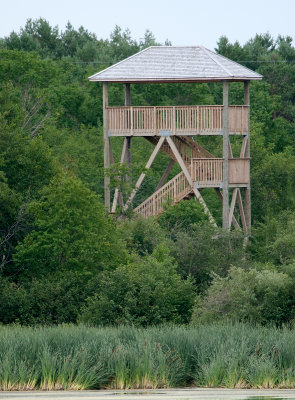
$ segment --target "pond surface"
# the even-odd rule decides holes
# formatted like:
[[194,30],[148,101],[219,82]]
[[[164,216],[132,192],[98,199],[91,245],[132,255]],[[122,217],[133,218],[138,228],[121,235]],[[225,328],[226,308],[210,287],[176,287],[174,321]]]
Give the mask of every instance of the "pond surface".
[[147,400],[275,400],[286,400],[291,399],[295,400],[295,390],[282,389],[278,390],[230,389],[213,389],[188,388],[184,389],[136,390],[111,390],[89,391],[57,391],[9,392],[0,392],[0,399],[11,400],[92,400],[138,400],[142,399]]

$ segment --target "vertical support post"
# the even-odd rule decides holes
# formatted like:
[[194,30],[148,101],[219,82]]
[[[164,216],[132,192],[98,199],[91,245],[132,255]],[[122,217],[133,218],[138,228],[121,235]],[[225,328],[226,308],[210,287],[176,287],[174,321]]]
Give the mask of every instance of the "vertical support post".
[[[104,168],[107,169],[110,167],[110,140],[108,136],[108,109],[107,111],[108,103],[108,84],[107,82],[103,82],[103,121],[104,143]],[[105,172],[104,181],[104,192],[105,206],[107,211],[109,212],[110,210],[110,178]]]
[[[245,81],[244,84],[244,105],[248,106],[247,120],[248,130],[248,138],[245,153],[245,157],[250,159],[250,81]],[[244,205],[245,216],[248,236],[251,232],[251,198],[250,181],[250,177],[249,180],[248,186],[245,190]]]
[[[128,167],[129,169],[131,162],[131,136],[127,136],[126,138],[127,142],[127,147],[125,155],[125,160]],[[125,106],[131,106],[131,94],[130,85],[131,84],[127,83],[125,85]],[[131,187],[132,181],[131,176],[126,175],[125,179],[129,184]],[[130,116],[129,124],[131,124],[131,120],[132,118],[131,114],[129,114]],[[131,126],[128,127],[131,129]]]
[[224,80],[223,85],[223,225],[222,223],[223,229],[229,229],[229,184],[228,180],[229,172],[229,161],[228,163],[229,155],[229,139],[228,116],[228,103],[229,82]]

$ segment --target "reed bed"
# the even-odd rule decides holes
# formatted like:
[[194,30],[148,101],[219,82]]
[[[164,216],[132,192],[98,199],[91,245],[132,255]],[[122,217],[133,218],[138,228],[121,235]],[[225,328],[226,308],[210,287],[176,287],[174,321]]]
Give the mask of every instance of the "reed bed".
[[224,323],[198,326],[174,326],[152,327],[144,329],[132,327],[105,327],[100,328],[81,326],[64,326],[31,328],[16,326],[0,326],[0,380],[1,390],[75,390],[107,388],[111,389],[154,388],[190,386],[240,388],[295,388],[295,331],[286,327],[281,329],[237,324]]

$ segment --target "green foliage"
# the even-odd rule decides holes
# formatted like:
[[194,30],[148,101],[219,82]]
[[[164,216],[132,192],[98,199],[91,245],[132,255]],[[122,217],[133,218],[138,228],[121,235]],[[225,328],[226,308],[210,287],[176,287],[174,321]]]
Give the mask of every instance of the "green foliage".
[[0,328],[0,374],[1,390],[50,390],[112,389],[131,389],[164,388],[186,386],[240,388],[295,388],[294,377],[294,329],[286,329],[266,328],[238,323],[220,323],[188,327],[168,326],[143,328],[125,327],[94,328],[82,326],[68,326],[29,328],[14,326]]
[[[169,208],[156,219],[126,219],[119,221],[107,217],[99,195],[104,195],[103,174],[102,87],[86,81],[88,76],[149,46],[159,44],[151,32],[147,31],[139,42],[133,39],[130,31],[116,26],[108,40],[100,39],[82,27],[75,29],[69,22],[62,32],[42,18],[27,21],[25,27],[0,41],[0,286],[1,294],[0,321],[4,323],[49,324],[77,321],[77,317],[94,324],[132,323],[145,326],[166,321],[180,323],[189,321],[194,298],[197,291],[195,318],[205,320],[224,318],[280,324],[294,319],[294,183],[295,69],[295,50],[290,37],[272,38],[270,34],[257,35],[242,46],[237,42],[231,44],[225,36],[220,38],[217,51],[265,75],[263,82],[251,82],[251,180],[252,212],[254,227],[250,245],[243,247],[241,232],[224,233],[210,226],[198,202],[190,200]],[[182,380],[183,364],[163,350],[147,346],[143,365],[132,370],[139,378],[120,373],[131,363],[124,351],[118,356],[117,374],[111,385],[121,387],[169,385]],[[132,105],[222,104],[222,85],[204,84],[170,84],[132,85]],[[250,380],[255,385],[271,385],[278,381],[274,360],[264,357],[259,360],[247,353],[252,363],[238,373],[231,369],[227,358],[220,360],[216,354],[207,362],[190,370],[190,376],[198,376],[198,382],[205,385],[240,385]],[[67,378],[55,369],[60,360],[45,348],[42,372],[49,366],[50,371],[41,376],[34,370],[28,379],[43,388],[55,387],[76,388],[100,386],[105,378],[91,358],[82,359],[73,355],[70,383]],[[126,174],[136,181],[153,146],[143,138],[132,138],[132,165],[119,166],[122,144],[120,138],[111,141],[115,163],[110,171],[112,192],[119,183],[125,200],[132,188]],[[168,162],[167,155],[159,154],[134,200],[134,207],[154,191]],[[219,225],[222,203],[212,190],[203,190],[202,194]],[[221,137],[202,137],[197,140],[217,157],[221,155]],[[123,84],[111,84],[109,90],[110,105],[122,105],[124,100]],[[230,104],[243,104],[243,83],[232,83],[230,89]],[[239,155],[241,142],[239,137],[231,137],[234,155]],[[81,384],[82,365],[91,365],[87,379]],[[21,382],[17,369],[7,358],[3,365],[13,369],[17,382]],[[149,365],[149,382],[145,381],[144,365]],[[180,171],[174,165],[168,179]],[[290,385],[291,377],[284,374],[284,380]],[[24,362],[18,370],[25,374]]]
[[277,265],[293,263],[295,256],[294,235],[295,223],[295,219],[294,212],[286,211],[280,214],[276,217],[267,217],[264,223],[260,223],[253,231],[254,237],[251,243],[250,250],[256,260],[263,263],[269,262]]
[[290,314],[290,305],[294,306],[294,283],[287,274],[280,272],[268,270],[258,271],[251,269],[247,271],[236,267],[231,267],[228,276],[224,278],[216,275],[211,285],[203,299],[199,301],[196,305],[193,317],[194,322],[203,322],[212,321],[220,319],[231,319],[237,321],[248,321],[261,323],[272,322],[280,324],[294,318],[294,314]]
[[0,277],[1,306],[0,311],[0,321],[5,324],[14,323],[19,323],[23,325],[49,324],[66,323],[75,323],[86,296],[85,288],[91,275],[71,272],[60,274],[52,274],[45,279],[34,279],[22,285],[14,283],[5,278]]
[[140,255],[151,255],[155,250],[160,245],[167,242],[164,232],[160,226],[154,218],[150,218],[146,219],[142,217],[138,217],[130,220],[125,220],[120,226],[120,232],[122,237],[126,241],[127,247],[130,252],[135,252]]
[[285,153],[274,154],[266,157],[262,162],[260,162],[259,168],[254,169],[251,179],[252,188],[255,195],[253,203],[253,210],[254,218],[259,219],[261,215],[261,210],[264,209],[264,215],[278,215],[282,210],[294,209],[295,183],[295,157],[286,151]]
[[189,229],[192,224],[208,221],[206,214],[204,212],[203,208],[195,198],[188,201],[182,201],[177,204],[172,206],[166,205],[165,212],[160,215],[157,220],[162,227],[168,231],[172,231],[173,229],[180,230],[185,229]]
[[191,275],[195,282],[199,292],[206,290],[212,279],[212,273],[217,273],[224,277],[227,273],[231,265],[237,263],[241,266],[247,266],[249,262],[243,243],[242,234],[239,232],[226,233],[216,229],[208,223],[206,224],[196,224],[189,226],[186,231],[181,230],[174,232],[175,239],[171,247],[171,253],[178,264],[178,269],[181,275],[185,277]]
[[163,253],[156,252],[155,256],[150,256],[126,266],[118,267],[114,272],[105,272],[98,276],[95,286],[95,294],[87,299],[87,304],[81,314],[80,321],[86,322],[95,325],[128,323],[145,326],[159,324],[166,322],[184,323],[189,321],[194,298],[194,292],[192,282],[188,279],[183,281],[179,276],[173,263],[167,253],[162,261],[157,260],[157,255],[163,258]]
[[15,263],[23,268],[25,274],[29,276],[38,276],[57,271],[85,271],[93,273],[103,269],[113,269],[126,258],[124,246],[120,240],[116,240],[115,227],[111,220],[105,216],[105,211],[100,199],[76,178],[67,175],[63,175],[54,179],[51,184],[44,189],[40,200],[33,202],[29,205],[29,213],[33,216],[35,229],[25,237],[24,242],[18,244],[14,259]]

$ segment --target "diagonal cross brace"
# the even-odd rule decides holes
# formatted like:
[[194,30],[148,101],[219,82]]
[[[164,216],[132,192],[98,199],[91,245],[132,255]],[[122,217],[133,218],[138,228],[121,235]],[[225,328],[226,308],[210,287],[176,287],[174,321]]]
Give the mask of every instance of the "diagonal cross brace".
[[[128,209],[133,200],[143,181],[147,173],[143,172],[138,179],[136,183],[135,187],[125,205],[123,209],[125,211]],[[146,170],[150,168],[152,164],[162,145],[166,138],[165,137],[161,137],[153,151],[145,167]]]
[[186,178],[191,186],[193,191],[195,195],[198,199],[200,203],[203,207],[205,212],[208,217],[210,222],[216,227],[217,227],[216,223],[205,202],[199,191],[195,186],[192,179],[190,174],[178,150],[175,144],[171,138],[172,137],[166,137],[166,139],[170,147]]

